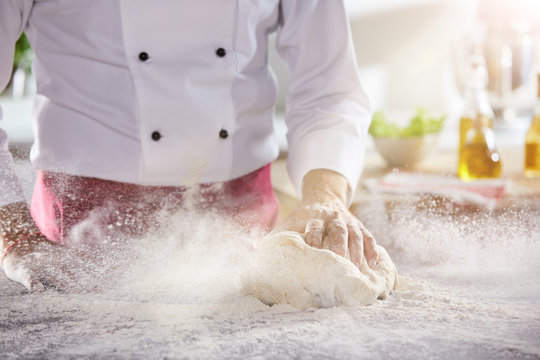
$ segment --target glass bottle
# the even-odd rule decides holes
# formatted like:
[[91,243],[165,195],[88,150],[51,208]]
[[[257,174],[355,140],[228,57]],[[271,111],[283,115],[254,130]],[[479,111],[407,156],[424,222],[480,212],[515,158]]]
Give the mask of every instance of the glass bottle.
[[528,178],[540,178],[540,73],[537,74],[538,90],[537,102],[532,123],[526,135],[525,144],[525,154],[524,175]]
[[460,134],[458,174],[460,178],[467,181],[482,178],[494,178],[499,177],[502,169],[500,155],[496,147],[494,133],[492,128],[494,115],[488,99],[487,89],[488,77],[484,58],[480,55],[473,55],[470,60],[469,78],[465,94],[465,100],[463,112],[460,121]]
[[502,168],[500,156],[495,144],[495,139],[493,130],[489,126],[491,118],[488,118],[480,113],[473,121],[472,127],[467,131],[459,163],[459,174],[460,178],[467,181],[484,178],[496,178],[500,176]]

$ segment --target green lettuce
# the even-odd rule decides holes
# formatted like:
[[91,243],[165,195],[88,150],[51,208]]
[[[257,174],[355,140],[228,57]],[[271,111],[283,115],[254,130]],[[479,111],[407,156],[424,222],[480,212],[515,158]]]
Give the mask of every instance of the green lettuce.
[[370,134],[375,137],[408,137],[421,136],[427,134],[441,132],[446,116],[442,116],[438,118],[432,116],[425,109],[417,108],[416,113],[410,120],[408,126],[402,127],[388,121],[382,111],[378,111],[373,114],[372,121],[369,130]]

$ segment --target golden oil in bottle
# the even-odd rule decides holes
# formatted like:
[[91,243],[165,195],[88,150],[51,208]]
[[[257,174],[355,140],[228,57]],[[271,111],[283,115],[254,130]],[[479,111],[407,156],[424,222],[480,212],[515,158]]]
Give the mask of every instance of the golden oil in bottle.
[[495,139],[493,131],[493,121],[494,115],[487,94],[487,86],[488,80],[485,60],[482,55],[476,54],[469,59],[469,75],[464,98],[464,107],[459,127],[459,149],[458,176],[464,180],[471,180],[483,178],[492,178],[499,177],[501,173],[501,163],[500,156],[495,146]]
[[460,151],[458,173],[460,178],[467,181],[485,178],[496,178],[500,176],[502,169],[500,155],[495,145],[495,139],[493,131],[489,126],[490,119],[480,114],[473,122],[473,126],[467,131],[461,153]]
[[[459,131],[459,153],[461,154],[463,150],[463,147],[465,143],[467,133],[473,126],[473,118],[469,116],[464,116],[460,118]],[[487,124],[490,129],[493,129],[493,119],[487,115],[486,115],[488,119],[488,124]]]
[[540,178],[540,144],[537,138],[537,142],[531,142],[525,144],[525,167],[524,171],[525,177],[530,178]]
[[540,178],[540,72],[538,75],[538,99],[534,117],[531,125],[526,135],[525,144],[525,154],[524,175],[528,178]]

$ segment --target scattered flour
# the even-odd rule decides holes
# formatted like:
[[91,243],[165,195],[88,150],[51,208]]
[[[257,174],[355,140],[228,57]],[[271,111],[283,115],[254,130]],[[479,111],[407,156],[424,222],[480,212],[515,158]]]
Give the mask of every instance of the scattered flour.
[[[111,240],[102,255],[103,260],[99,291],[78,294],[60,293],[52,289],[40,294],[31,294],[2,276],[0,280],[0,351],[3,359],[90,359],[94,358],[131,359],[165,358],[174,359],[278,359],[295,358],[318,359],[540,359],[540,221],[540,208],[524,212],[510,209],[500,214],[461,215],[446,209],[418,209],[414,203],[388,209],[383,202],[373,202],[359,209],[358,214],[380,244],[386,248],[400,271],[400,288],[386,299],[369,306],[346,306],[301,310],[286,304],[268,306],[251,296],[242,296],[242,280],[251,268],[250,259],[259,251],[253,249],[252,241],[263,236],[235,228],[215,214],[180,213],[160,232],[141,239]],[[22,172],[22,178],[31,180],[30,173]]]

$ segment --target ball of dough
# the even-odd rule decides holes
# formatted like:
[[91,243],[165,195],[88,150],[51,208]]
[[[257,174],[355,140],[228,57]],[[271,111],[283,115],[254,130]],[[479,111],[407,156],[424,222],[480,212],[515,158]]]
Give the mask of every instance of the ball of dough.
[[380,260],[373,269],[368,266],[364,257],[360,270],[352,262],[328,250],[314,248],[306,244],[299,233],[291,232],[278,232],[265,237],[255,243],[255,250],[244,279],[244,290],[246,294],[252,295],[269,305],[286,303],[301,309],[338,306],[343,305],[347,306],[368,305],[373,303],[378,299],[385,299],[397,286],[397,270],[386,250],[379,246]]

